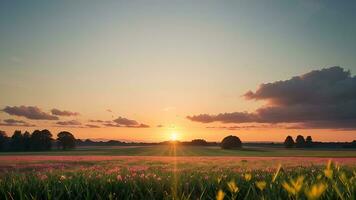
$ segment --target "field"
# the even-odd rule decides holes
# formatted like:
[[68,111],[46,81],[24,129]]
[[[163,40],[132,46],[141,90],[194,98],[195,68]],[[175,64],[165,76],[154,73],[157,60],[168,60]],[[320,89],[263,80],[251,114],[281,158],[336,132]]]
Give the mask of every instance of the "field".
[[274,148],[257,148],[252,147],[241,150],[224,150],[214,147],[195,147],[169,145],[161,146],[110,148],[81,148],[71,151],[30,152],[26,153],[0,153],[0,199],[356,199],[356,151],[332,150],[290,150]]

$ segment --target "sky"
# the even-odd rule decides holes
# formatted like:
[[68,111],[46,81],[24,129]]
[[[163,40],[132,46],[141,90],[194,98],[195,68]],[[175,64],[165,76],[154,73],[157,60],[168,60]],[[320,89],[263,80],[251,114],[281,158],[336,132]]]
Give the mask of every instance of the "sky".
[[356,3],[352,1],[282,1],[162,1],[70,1],[38,0],[28,1],[6,0],[0,3],[0,129],[11,135],[14,130],[48,129],[55,135],[62,130],[70,130],[77,138],[116,139],[134,141],[158,141],[169,140],[175,134],[179,140],[205,139],[209,141],[221,141],[224,136],[237,135],[244,141],[283,141],[286,136],[311,135],[317,141],[350,141],[356,139],[356,22]]

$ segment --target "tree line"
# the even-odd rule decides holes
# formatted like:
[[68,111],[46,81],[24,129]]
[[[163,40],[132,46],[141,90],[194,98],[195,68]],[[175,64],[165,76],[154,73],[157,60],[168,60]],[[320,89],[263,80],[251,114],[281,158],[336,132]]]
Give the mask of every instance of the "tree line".
[[9,138],[4,131],[0,131],[0,151],[46,151],[51,150],[52,146],[55,145],[59,148],[64,149],[70,149],[75,147],[75,143],[76,139],[75,139],[74,135],[66,131],[62,131],[57,134],[57,139],[53,139],[52,133],[49,130],[46,129],[42,130],[36,130],[31,133],[27,131],[23,133],[18,130],[14,131],[13,135]]
[[293,136],[287,136],[284,142],[284,146],[287,148],[294,148],[292,147],[301,148],[309,148],[313,146],[313,141],[311,136],[307,136],[305,140],[302,135],[297,135],[295,142],[292,137]]

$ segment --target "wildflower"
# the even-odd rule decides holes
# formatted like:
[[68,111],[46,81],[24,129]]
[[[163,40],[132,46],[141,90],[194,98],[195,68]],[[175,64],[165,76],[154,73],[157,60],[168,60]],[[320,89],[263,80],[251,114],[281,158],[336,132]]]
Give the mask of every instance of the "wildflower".
[[324,183],[318,183],[320,184],[316,184],[312,185],[310,189],[305,190],[305,193],[308,199],[311,200],[315,200],[320,198],[320,197],[324,192],[327,188],[328,186]]
[[66,176],[62,175],[61,174],[60,179],[62,181],[66,179]]
[[218,176],[217,181],[219,185],[222,179],[222,177],[219,177]]
[[121,175],[117,175],[116,179],[118,180],[116,181],[121,181],[122,180],[122,176]]
[[48,178],[47,175],[43,174],[38,174],[39,179],[42,180],[42,181],[47,179]]
[[216,200],[223,200],[224,199],[225,193],[220,189],[217,194],[216,196]]
[[330,179],[332,178],[333,174],[333,170],[331,169],[325,169],[324,172],[325,176]]
[[228,184],[228,189],[229,187],[230,192],[235,193],[236,193],[240,190],[239,189],[236,184],[234,180],[232,180],[226,184]]
[[252,177],[253,176],[249,173],[245,173],[247,174],[244,174],[244,178],[246,181],[250,181]]
[[303,176],[299,176],[296,180],[290,180],[290,183],[284,182],[282,184],[283,188],[290,194],[296,196],[300,191],[303,185],[304,178]]
[[255,183],[257,187],[260,191],[263,191],[265,189],[266,185],[267,185],[265,181],[258,181]]

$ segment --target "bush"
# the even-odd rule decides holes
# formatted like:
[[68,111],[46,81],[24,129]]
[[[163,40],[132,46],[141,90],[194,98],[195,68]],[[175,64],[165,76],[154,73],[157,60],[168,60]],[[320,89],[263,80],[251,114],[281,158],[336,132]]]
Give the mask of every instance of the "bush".
[[226,137],[222,140],[221,144],[221,148],[224,149],[231,149],[240,148],[242,147],[242,143],[240,139],[236,136],[231,135]]

